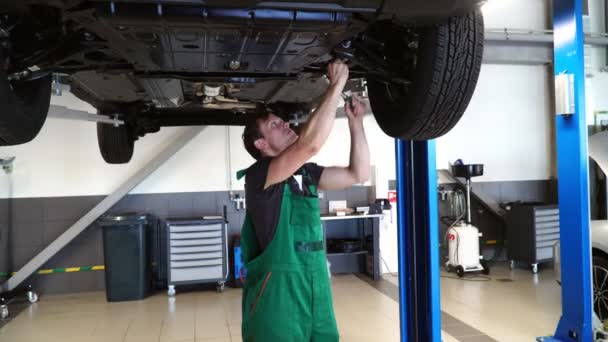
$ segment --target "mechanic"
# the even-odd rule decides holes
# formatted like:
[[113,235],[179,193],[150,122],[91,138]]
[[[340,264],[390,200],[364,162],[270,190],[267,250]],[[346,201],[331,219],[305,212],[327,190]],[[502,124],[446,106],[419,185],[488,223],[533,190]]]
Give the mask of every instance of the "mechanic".
[[244,147],[257,161],[246,170],[239,172],[239,177],[245,176],[247,214],[242,230],[241,245],[247,276],[243,291],[243,309],[242,337],[245,342],[304,341],[339,341],[339,335],[334,314],[331,289],[322,230],[317,189],[326,190],[344,189],[365,181],[369,178],[370,166],[369,150],[363,126],[364,104],[359,98],[352,98],[344,104],[351,135],[350,163],[348,167],[322,167],[308,161],[321,149],[331,132],[342,93],[349,76],[348,66],[339,60],[328,64],[329,86],[318,105],[303,128],[299,136],[280,118],[271,113],[261,115],[245,128],[243,135]]

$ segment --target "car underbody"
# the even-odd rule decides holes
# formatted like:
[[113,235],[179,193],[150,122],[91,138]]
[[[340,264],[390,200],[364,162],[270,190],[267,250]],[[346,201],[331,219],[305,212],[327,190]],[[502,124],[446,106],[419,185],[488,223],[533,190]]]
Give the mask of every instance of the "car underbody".
[[479,0],[456,1],[436,0],[424,2],[417,0],[402,1],[352,0],[333,2],[312,2],[202,1],[85,1],[79,0],[53,1],[4,1],[0,6],[0,71],[4,72],[13,86],[52,75],[54,85],[69,85],[71,92],[98,109],[99,113],[120,118],[128,122],[136,137],[157,131],[163,126],[208,125],[244,125],[256,112],[272,110],[282,116],[306,115],[313,107],[328,86],[325,74],[328,62],[336,58],[346,60],[350,66],[349,90],[363,92],[371,79],[378,88],[397,86],[400,90],[415,89],[413,79],[419,65],[427,58],[421,54],[421,37],[434,29],[417,29],[421,27],[431,27],[475,10]]

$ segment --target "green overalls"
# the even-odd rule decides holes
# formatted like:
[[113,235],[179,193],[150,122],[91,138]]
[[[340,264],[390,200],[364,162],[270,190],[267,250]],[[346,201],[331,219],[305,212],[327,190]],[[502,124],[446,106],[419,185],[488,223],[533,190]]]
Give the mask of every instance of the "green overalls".
[[[334,315],[331,290],[326,261],[318,198],[301,196],[292,192],[285,181],[279,221],[273,240],[261,254],[250,217],[246,216],[241,235],[241,249],[247,275],[243,290],[242,311],[242,336],[244,342],[332,342],[340,340]],[[310,186],[310,192],[316,196],[316,187]],[[245,174],[241,171],[239,177]]]

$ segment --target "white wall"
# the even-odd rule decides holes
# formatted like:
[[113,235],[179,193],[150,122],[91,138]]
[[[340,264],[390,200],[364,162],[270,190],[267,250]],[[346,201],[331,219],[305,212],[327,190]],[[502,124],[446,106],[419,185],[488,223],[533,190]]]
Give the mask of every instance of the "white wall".
[[[96,127],[95,123],[49,118],[38,136],[32,143],[10,147],[0,147],[0,157],[16,156],[13,173],[8,177],[0,177],[7,186],[0,186],[0,198],[76,196],[109,194],[150,160],[182,132],[184,128],[164,128],[158,133],[145,136],[135,143],[135,153],[130,163],[123,165],[112,165],[104,163],[97,145]],[[251,159],[244,150],[239,140],[243,128],[208,127],[204,131],[131,192],[138,193],[187,192],[228,190],[231,186],[231,173],[228,169],[231,162],[233,171],[250,163]],[[75,110],[97,113],[93,107],[78,99],[68,92],[59,97],[52,97],[53,110],[60,110],[64,107]],[[243,184],[236,183],[232,185],[234,189],[243,189]],[[9,178],[12,184],[12,192],[8,186]],[[227,142],[231,136],[231,145]]]
[[[9,195],[7,186],[0,188],[0,197],[42,197],[96,195],[109,194],[179,135],[183,128],[164,128],[158,133],[148,135],[136,142],[134,156],[130,163],[122,165],[108,165],[103,160],[97,147],[96,128],[95,123],[55,119],[49,119],[36,139],[30,143],[17,146],[0,148],[0,156],[17,156],[12,177],[13,193]],[[237,182],[235,174],[238,170],[248,167],[253,161],[242,146],[242,127],[209,127],[131,192],[136,193],[191,192],[204,191],[237,190],[244,188],[243,180]],[[338,119],[329,140],[314,161],[322,165],[347,165],[350,143],[346,119]],[[393,140],[383,134],[371,116],[365,119],[369,142],[373,149],[372,163],[381,166],[380,170],[390,170],[389,175],[384,175],[385,179],[392,178],[394,166]]]
[[452,131],[437,140],[437,168],[448,168],[448,164],[460,158],[466,163],[478,163],[485,164],[484,176],[477,178],[476,181],[504,181],[549,179],[551,175],[551,127],[553,118],[549,111],[548,67],[535,66],[487,65],[483,64],[478,85],[471,102],[464,116]]
[[545,0],[488,0],[486,4],[482,7],[486,28],[500,28],[523,29],[529,29],[542,30],[546,28],[548,23],[548,11],[549,1]]
[[[181,132],[183,128],[162,129],[160,133],[147,136],[135,143],[136,151],[131,163],[122,165],[112,165],[104,163],[97,146],[95,123],[49,119],[38,137],[31,143],[18,146],[0,148],[0,156],[17,156],[11,177],[13,181],[13,197],[43,197],[92,195],[109,194],[133,174]],[[223,140],[224,129],[219,127],[206,129],[188,145],[135,189],[133,193],[201,191],[222,190],[227,189],[226,159]],[[4,189],[0,189],[0,196],[8,197]]]

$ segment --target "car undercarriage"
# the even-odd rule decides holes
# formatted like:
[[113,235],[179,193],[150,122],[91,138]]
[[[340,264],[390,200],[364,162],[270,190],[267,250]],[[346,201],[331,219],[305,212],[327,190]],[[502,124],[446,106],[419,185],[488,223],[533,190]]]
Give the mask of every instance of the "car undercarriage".
[[[387,2],[383,7],[376,1],[353,1],[341,4],[280,2],[245,4],[204,5],[196,1],[57,1],[25,1],[12,11],[0,9],[0,81],[6,89],[13,89],[7,105],[17,117],[19,113],[41,114],[48,105],[46,94],[48,83],[68,85],[73,94],[97,108],[99,113],[124,120],[127,141],[134,142],[137,138],[166,126],[205,125],[244,125],[252,116],[247,114],[270,110],[284,117],[304,115],[314,108],[327,85],[325,74],[328,62],[337,58],[347,61],[350,67],[349,91],[369,93],[372,107],[381,127],[391,136],[418,139],[432,138],[445,133],[455,124],[466,107],[477,79],[483,45],[483,20],[474,0],[458,7],[445,7],[453,16],[446,18],[439,14],[431,18],[413,10],[395,9],[395,3]],[[46,116],[46,112],[30,130],[29,134],[1,137],[5,144],[24,143],[34,138]],[[443,97],[452,104],[433,105],[442,88],[465,88],[465,94]],[[431,125],[417,123],[416,116],[440,115]],[[24,101],[35,93],[44,99],[43,103],[28,104]],[[419,99],[418,90],[427,95],[431,86],[436,86],[432,99]],[[131,158],[124,157],[107,162],[124,162]],[[420,87],[423,78],[433,81]],[[450,82],[443,85],[432,85],[437,82]],[[111,130],[106,126],[97,132]],[[446,107],[456,105],[452,112]]]

